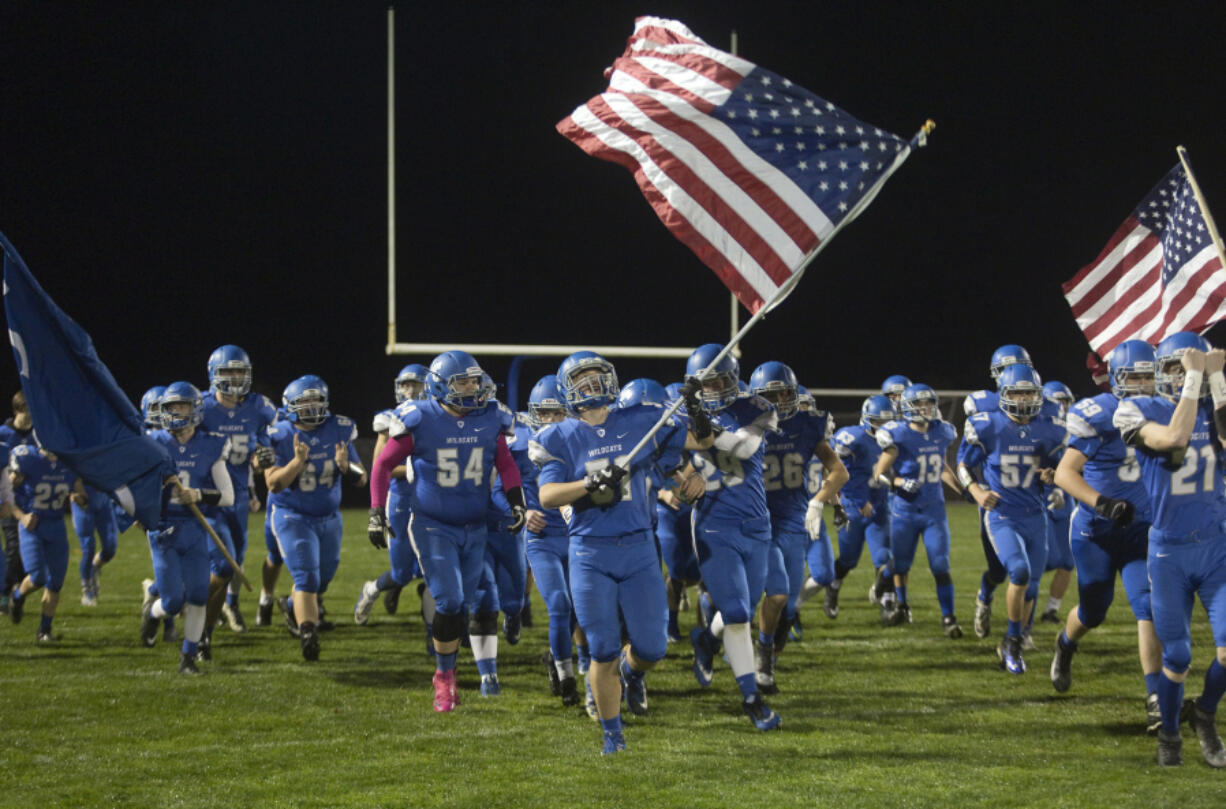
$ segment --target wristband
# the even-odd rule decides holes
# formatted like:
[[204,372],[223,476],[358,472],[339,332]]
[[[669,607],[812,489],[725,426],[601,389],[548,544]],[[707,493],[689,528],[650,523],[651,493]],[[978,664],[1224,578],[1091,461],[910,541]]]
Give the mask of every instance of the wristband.
[[1226,406],[1226,375],[1221,371],[1216,371],[1209,374],[1209,385],[1212,395],[1215,409]]
[[969,486],[976,481],[969,469],[964,465],[960,464],[957,469],[957,478],[963,489],[969,489]]
[[1181,398],[1184,398],[1196,400],[1200,398],[1203,381],[1203,371],[1189,370],[1186,372],[1183,387],[1181,393]]

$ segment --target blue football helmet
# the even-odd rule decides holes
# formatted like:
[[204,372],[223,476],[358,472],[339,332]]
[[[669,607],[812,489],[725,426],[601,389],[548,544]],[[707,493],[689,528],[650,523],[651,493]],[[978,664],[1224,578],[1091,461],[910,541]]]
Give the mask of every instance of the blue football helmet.
[[919,424],[927,424],[940,419],[939,400],[934,390],[928,385],[917,383],[909,386],[904,390],[901,399],[901,412],[907,421]]
[[329,407],[329,391],[325,382],[319,376],[308,374],[295,379],[284,389],[282,402],[288,421],[311,429],[325,422],[330,414]]
[[900,374],[895,374],[886,378],[881,385],[881,394],[887,396],[891,401],[893,405],[897,406],[905,389],[913,384],[911,380]]
[[1155,393],[1156,355],[1154,347],[1142,340],[1129,340],[1121,343],[1108,355],[1107,362],[1110,381],[1113,394],[1119,398],[1136,395],[1151,396]]
[[1063,383],[1058,381],[1049,381],[1043,385],[1042,395],[1045,400],[1053,402],[1060,407],[1061,417],[1065,416],[1074,402],[1074,398],[1071,389]]
[[547,423],[542,419],[542,414],[560,412],[564,418],[566,414],[566,408],[564,400],[557,387],[557,377],[553,373],[543,377],[535,384],[530,393],[528,401],[528,411],[530,423],[537,428]]
[[638,378],[631,381],[621,388],[618,399],[618,406],[624,408],[630,407],[642,403],[665,405],[668,401],[668,393],[660,383],[650,378]]
[[679,398],[681,394],[682,382],[673,382],[666,386],[665,388],[668,404]]
[[1043,397],[1043,384],[1038,374],[1031,366],[1018,362],[1002,368],[998,378],[999,408],[1009,416],[1028,419],[1038,415],[1042,407]]
[[790,367],[778,361],[769,361],[760,365],[752,372],[749,384],[750,392],[767,399],[775,405],[780,420],[785,420],[795,415],[799,409],[798,380]]
[[422,365],[415,363],[404,366],[397,375],[394,388],[395,399],[398,404],[408,400],[423,400],[429,398],[428,389],[429,369]]
[[493,396],[495,391],[492,382],[471,354],[458,350],[452,350],[443,353],[434,358],[429,367],[429,392],[432,397],[460,412],[466,413],[483,408]]
[[[184,381],[179,381],[166,386],[160,399],[161,426],[165,429],[171,431],[183,430],[200,424],[202,417],[202,397],[200,391],[191,383]],[[187,413],[179,415],[171,414],[170,405],[180,403],[185,403],[190,406]]]
[[[701,399],[704,409],[711,412],[717,412],[731,405],[740,395],[739,381],[739,364],[730,351],[702,381]],[[707,367],[724,348],[719,343],[708,343],[697,348],[689,357],[686,364],[685,380],[697,379],[699,373]]]
[[213,391],[230,396],[241,397],[250,392],[252,380],[252,365],[248,354],[236,345],[224,345],[213,351],[207,362],[208,378]]
[[814,398],[803,385],[797,385],[798,410],[801,412],[811,412],[816,409],[816,403]]
[[991,356],[990,365],[990,377],[997,382],[997,388],[1000,389],[999,379],[1004,368],[1014,364],[1022,364],[1033,368],[1033,363],[1026,349],[1017,344],[1006,344],[996,349]]
[[580,410],[612,405],[617,401],[620,390],[614,365],[595,352],[585,350],[573,353],[562,362],[556,374],[558,390],[562,395],[567,407],[576,415]]
[[[1181,395],[1185,374],[1180,358],[1191,348],[1206,352],[1212,349],[1207,340],[1194,332],[1185,331],[1171,334],[1160,342],[1156,350],[1156,384],[1158,392],[1167,398],[1176,399]],[[1202,381],[1201,397],[1209,394],[1207,374]]]
[[896,418],[894,407],[888,396],[878,394],[867,397],[862,403],[860,424],[869,435],[874,435],[877,428]]
[[141,398],[140,405],[145,427],[157,429],[162,429],[161,412],[161,398],[167,386],[154,386],[145,392]]

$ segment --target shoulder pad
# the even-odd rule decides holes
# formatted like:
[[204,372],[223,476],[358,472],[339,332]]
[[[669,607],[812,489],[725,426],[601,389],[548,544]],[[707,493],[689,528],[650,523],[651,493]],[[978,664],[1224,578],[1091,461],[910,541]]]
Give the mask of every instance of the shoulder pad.
[[1143,413],[1136,400],[1126,399],[1120,402],[1114,414],[1112,423],[1121,433],[1127,442],[1127,437],[1133,434],[1143,426],[1149,420]]
[[337,415],[335,417],[337,424],[344,427],[353,425],[354,422],[349,418],[345,416]]
[[893,430],[899,426],[898,422],[891,421],[876,430],[875,435],[878,445],[883,449],[887,449],[894,446],[895,440],[894,439]]

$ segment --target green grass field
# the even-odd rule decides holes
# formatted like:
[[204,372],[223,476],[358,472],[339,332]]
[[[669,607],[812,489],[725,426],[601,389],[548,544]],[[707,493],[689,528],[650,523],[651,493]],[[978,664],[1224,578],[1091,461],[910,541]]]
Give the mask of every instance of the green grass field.
[[[1121,588],[1107,623],[1081,644],[1070,693],[1056,696],[1047,676],[1055,627],[1038,623],[1027,675],[1013,678],[997,669],[993,640],[975,640],[969,626],[982,559],[972,508],[951,505],[958,612],[968,637],[954,642],[942,636],[932,580],[921,554],[910,588],[915,624],[884,630],[866,596],[872,572],[865,563],[848,577],[839,618],[827,620],[817,598],[803,608],[804,642],[788,646],[778,668],[781,693],[769,701],[784,719],[782,732],[761,734],[742,715],[732,674],[719,662],[713,687],[702,691],[691,676],[689,644],[675,645],[649,678],[650,715],[627,722],[628,752],[605,760],[598,728],[580,709],[565,709],[549,693],[539,656],[546,647],[545,611],[534,593],[535,624],[517,646],[500,645],[501,698],[481,699],[470,653],[460,655],[461,708],[449,716],[431,710],[431,661],[423,652],[424,632],[411,588],[394,618],[377,605],[369,627],[354,626],[351,611],[361,583],[384,569],[387,557],[366,543],[364,514],[347,512],[341,567],[325,601],[338,628],[324,635],[320,662],[306,665],[282,624],[237,635],[219,626],[203,678],[176,675],[177,647],[142,648],[138,638],[139,580],[152,574],[146,542],[135,530],[121,537],[117,559],[105,569],[99,607],[80,607],[75,542],[52,648],[34,645],[38,607],[32,601],[21,626],[0,617],[0,807],[394,807],[692,806],[697,807],[865,806],[1214,807],[1226,806],[1226,775],[1203,764],[1194,734],[1185,729],[1184,767],[1161,772],[1154,762],[1155,742],[1143,733],[1143,686],[1135,653],[1135,626]],[[1213,646],[1199,606],[1194,621],[1194,661],[1187,694],[1196,695]],[[263,529],[256,514],[248,570],[257,588]],[[245,593],[243,609],[253,626],[256,597]],[[1075,587],[1062,608],[1076,604]]]

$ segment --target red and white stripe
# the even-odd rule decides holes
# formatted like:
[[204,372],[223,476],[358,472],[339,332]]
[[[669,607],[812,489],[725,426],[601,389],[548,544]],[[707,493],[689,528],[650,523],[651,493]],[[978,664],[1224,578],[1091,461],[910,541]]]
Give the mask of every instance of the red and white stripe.
[[626,166],[662,222],[725,282],[747,308],[754,312],[786,282],[811,251],[834,230],[832,223],[805,192],[741,141],[731,129],[710,114],[756,65],[709,46],[678,21],[644,16],[638,19],[624,54],[613,63],[608,90],[577,109],[557,125],[558,131],[591,155]]
[[1115,346],[1128,339],[1141,339],[1155,345],[1170,334],[1181,331],[1202,332],[1226,315],[1226,272],[1212,242],[1186,260],[1164,288],[1161,280],[1165,258],[1160,236],[1130,216],[1117,231],[1096,260],[1063,285],[1063,291],[1078,324],[1093,349],[1104,358]]

